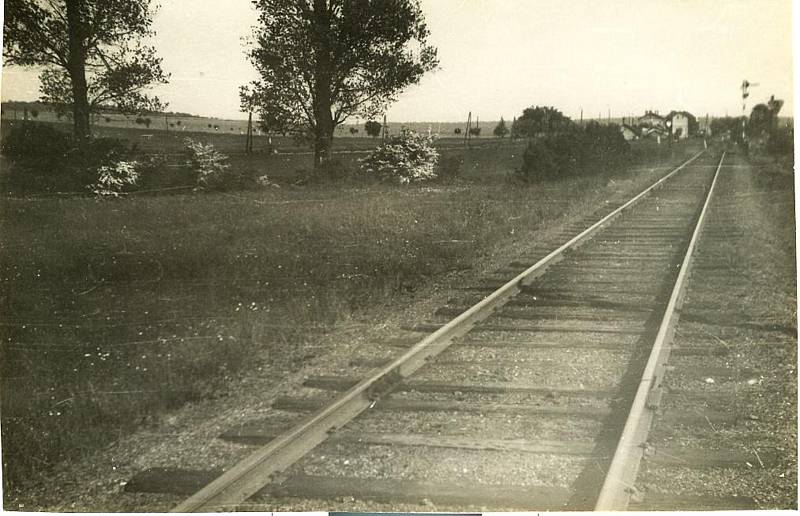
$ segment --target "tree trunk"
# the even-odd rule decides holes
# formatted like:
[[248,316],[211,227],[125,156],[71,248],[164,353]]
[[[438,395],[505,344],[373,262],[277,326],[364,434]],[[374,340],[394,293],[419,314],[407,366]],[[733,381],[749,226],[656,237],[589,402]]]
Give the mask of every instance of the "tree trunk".
[[326,0],[314,0],[314,24],[315,66],[315,78],[313,107],[315,120],[314,129],[314,166],[318,168],[329,161],[330,157],[334,127],[332,111],[332,92],[331,87],[333,75],[332,45],[330,33],[330,15]]
[[88,99],[88,86],[86,78],[86,51],[84,47],[84,41],[83,4],[83,0],[66,0],[66,4],[68,27],[68,72],[71,80],[73,99],[73,134],[78,144],[82,145],[90,135],[90,109]]
[[[323,127],[320,124],[320,115],[317,116],[318,120],[314,133],[314,167],[318,168],[331,160],[331,151],[334,126],[328,109],[328,124]],[[324,122],[324,113],[322,116]]]

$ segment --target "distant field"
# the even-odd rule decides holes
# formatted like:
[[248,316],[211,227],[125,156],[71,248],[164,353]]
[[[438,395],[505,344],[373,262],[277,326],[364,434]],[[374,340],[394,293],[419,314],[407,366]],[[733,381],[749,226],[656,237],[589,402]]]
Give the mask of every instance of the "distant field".
[[[113,129],[130,129],[139,130],[143,134],[159,132],[190,133],[205,133],[217,135],[244,136],[247,130],[247,119],[224,119],[196,116],[174,115],[143,115],[139,117],[133,115],[113,114],[96,114],[92,116],[92,127],[101,132]],[[404,127],[422,133],[430,131],[433,136],[461,141],[464,135],[455,135],[456,127],[463,132],[466,126],[466,113],[464,122],[387,122],[390,134],[398,134]],[[335,137],[341,139],[354,139],[373,140],[365,134],[364,122],[344,124],[336,128]],[[67,117],[58,118],[55,113],[44,106],[39,106],[37,116],[28,115],[30,121],[34,121],[63,124],[68,127],[70,123]],[[21,107],[15,108],[5,105],[2,115],[2,121],[23,121],[25,114]],[[481,135],[472,139],[494,139],[492,131],[499,121],[480,122]],[[136,118],[149,119],[151,125],[136,124]],[[359,133],[351,134],[350,128],[356,129]],[[256,123],[257,137],[262,136],[258,128]]]
[[[266,174],[277,181],[290,181],[298,176],[298,171],[312,169],[313,159],[309,146],[300,144],[287,137],[274,137],[270,139],[266,137],[255,137],[253,155],[244,154],[245,136],[237,134],[222,134],[203,132],[153,130],[147,131],[140,128],[112,127],[97,126],[94,130],[97,136],[118,138],[128,141],[141,153],[166,155],[170,164],[177,165],[184,162],[184,139],[190,138],[214,145],[216,149],[230,156],[232,165],[248,173],[260,176]],[[513,142],[509,139],[485,139],[474,143],[468,148],[461,139],[441,138],[435,142],[443,155],[458,155],[464,159],[464,176],[472,180],[481,181],[498,176],[506,175],[519,165],[519,156],[525,145],[523,141]],[[381,141],[375,138],[340,138],[334,137],[334,156],[348,169],[355,170],[360,166],[359,161]],[[6,133],[12,125],[24,122],[4,119],[1,132]],[[54,125],[68,132],[71,127],[64,122]],[[165,178],[165,184],[169,184],[169,180]],[[271,149],[278,151],[272,154]]]

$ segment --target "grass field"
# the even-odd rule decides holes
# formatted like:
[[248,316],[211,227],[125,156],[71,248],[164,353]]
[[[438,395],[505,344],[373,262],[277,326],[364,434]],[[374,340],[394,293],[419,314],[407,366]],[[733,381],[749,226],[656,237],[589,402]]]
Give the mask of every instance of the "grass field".
[[[289,137],[272,137],[271,147],[266,137],[256,137],[254,144],[254,154],[244,154],[245,136],[238,134],[221,134],[202,132],[152,130],[148,131],[138,128],[96,126],[95,136],[117,138],[129,143],[134,149],[134,159],[155,155],[164,157],[168,165],[157,178],[151,178],[154,188],[169,188],[187,184],[181,167],[186,160],[184,139],[189,138],[213,145],[219,151],[227,155],[232,166],[249,176],[256,177],[266,174],[275,181],[285,184],[294,182],[313,168],[313,156],[308,146],[297,142]],[[519,166],[519,157],[527,143],[523,141],[485,139],[465,147],[463,140],[443,137],[435,142],[442,156],[457,156],[463,160],[462,170],[464,178],[470,181],[495,182]],[[354,171],[360,167],[359,161],[380,143],[380,138],[334,138],[334,158],[345,170]],[[0,132],[7,134],[14,125],[23,122],[4,119]],[[79,186],[60,186],[56,191],[67,192],[85,191]],[[27,194],[38,188],[33,184],[33,188],[16,188],[13,194]],[[53,126],[68,131],[70,126],[64,122]],[[3,178],[0,170],[0,184]]]
[[[397,305],[432,279],[449,271],[466,270],[504,244],[585,208],[610,181],[636,177],[634,172],[566,179],[524,188],[506,182],[505,175],[520,160],[514,147],[465,151],[465,179],[457,184],[400,188],[376,185],[286,187],[257,192],[135,197],[105,203],[89,198],[2,198],[0,210],[0,319],[2,395],[3,477],[7,489],[22,489],[55,463],[90,451],[145,423],[153,415],[195,400],[224,394],[225,380],[245,368],[256,368],[275,360],[288,361],[291,369],[307,358],[291,351],[322,332],[381,307]],[[679,161],[687,154],[685,146],[663,147],[657,153],[651,148],[639,149],[639,161],[653,165]],[[290,162],[275,162],[275,172],[295,166]]]

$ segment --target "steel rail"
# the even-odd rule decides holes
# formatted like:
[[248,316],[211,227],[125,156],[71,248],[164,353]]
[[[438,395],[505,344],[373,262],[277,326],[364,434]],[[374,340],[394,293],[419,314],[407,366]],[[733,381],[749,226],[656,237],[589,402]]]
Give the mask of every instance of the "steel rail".
[[660,387],[669,355],[671,342],[679,316],[679,311],[682,304],[692,263],[692,259],[717,182],[725,155],[723,151],[702,209],[696,224],[657,334],[624,427],[595,506],[595,511],[618,511],[627,510],[631,497],[637,492],[634,487],[640,464],[645,452],[646,439],[662,394]]
[[211,511],[232,508],[251,497],[270,482],[272,478],[284,470],[327,439],[330,432],[344,425],[378,402],[381,392],[393,383],[409,376],[425,364],[427,360],[445,350],[454,339],[465,334],[475,325],[520,292],[522,286],[529,284],[553,263],[557,262],[565,251],[583,242],[619,215],[702,155],[706,150],[702,150],[634,197],[503,285],[488,296],[413,346],[404,354],[389,364],[378,369],[369,376],[341,395],[328,406],[254,452],[199,491],[172,509],[171,512]]

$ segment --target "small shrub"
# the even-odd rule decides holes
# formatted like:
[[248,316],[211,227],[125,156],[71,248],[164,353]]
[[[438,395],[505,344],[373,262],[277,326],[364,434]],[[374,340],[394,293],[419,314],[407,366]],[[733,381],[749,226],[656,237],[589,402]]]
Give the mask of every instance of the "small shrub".
[[436,166],[438,159],[438,153],[432,145],[432,138],[407,131],[398,136],[392,137],[361,161],[361,168],[364,173],[378,178],[383,181],[393,182],[401,184],[430,180],[436,177]]
[[196,173],[196,183],[199,188],[217,190],[223,190],[241,185],[242,179],[241,175],[232,171],[226,155],[216,150],[212,144],[205,144],[188,138],[184,140],[188,155],[187,165]]
[[135,161],[120,161],[110,165],[104,165],[98,168],[96,182],[86,187],[97,196],[104,197],[116,197],[133,187],[135,187],[139,178],[139,173],[137,169],[139,164]]

